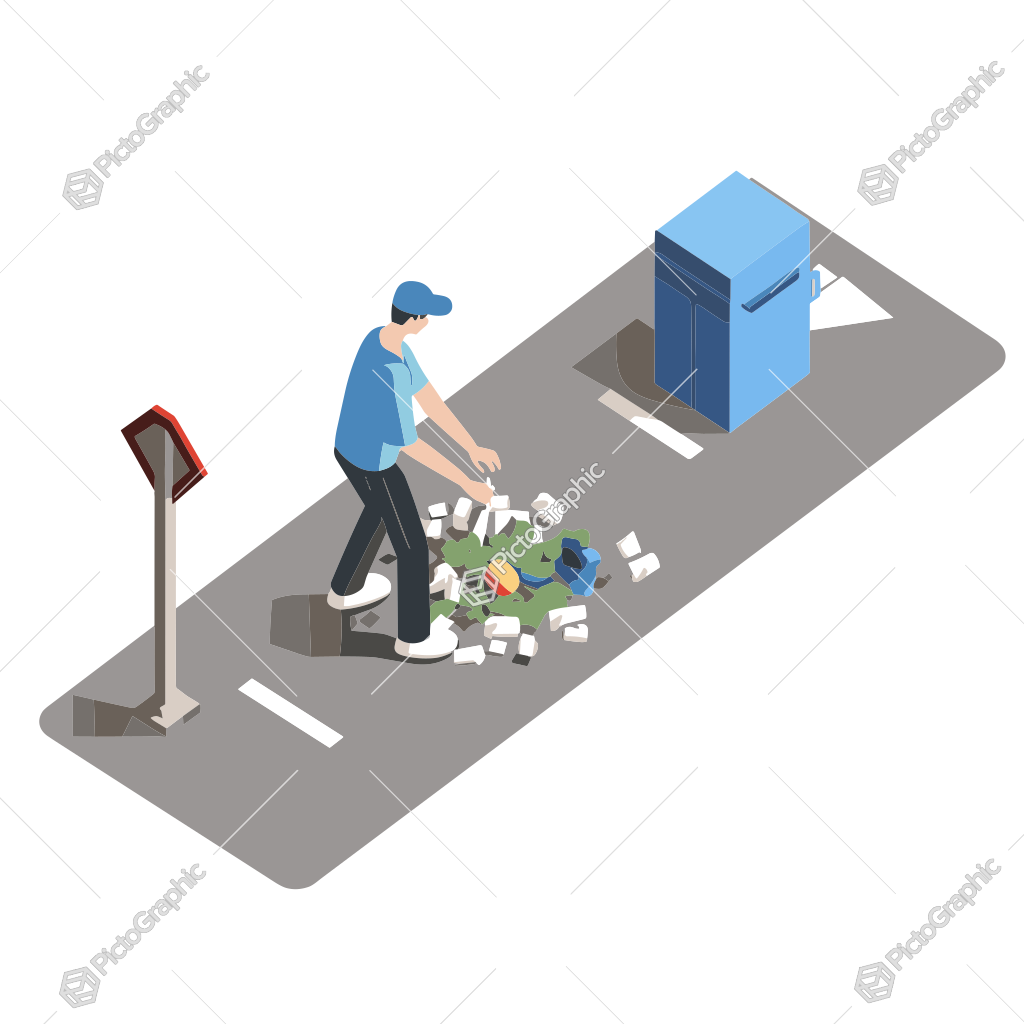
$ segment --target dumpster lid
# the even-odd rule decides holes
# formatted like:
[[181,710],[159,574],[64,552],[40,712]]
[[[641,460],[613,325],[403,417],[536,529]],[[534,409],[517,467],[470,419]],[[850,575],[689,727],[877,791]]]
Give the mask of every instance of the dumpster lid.
[[809,221],[791,207],[738,172],[734,172],[660,228],[659,232],[672,242],[700,259],[730,280],[783,240],[802,228],[809,231]]

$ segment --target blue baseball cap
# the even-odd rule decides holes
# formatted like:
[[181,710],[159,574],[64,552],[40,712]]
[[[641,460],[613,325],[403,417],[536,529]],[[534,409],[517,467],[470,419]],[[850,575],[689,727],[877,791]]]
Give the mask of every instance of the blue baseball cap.
[[393,300],[393,305],[403,312],[418,316],[425,315],[447,315],[452,309],[452,301],[447,297],[435,294],[423,283],[416,281],[405,281],[396,288]]

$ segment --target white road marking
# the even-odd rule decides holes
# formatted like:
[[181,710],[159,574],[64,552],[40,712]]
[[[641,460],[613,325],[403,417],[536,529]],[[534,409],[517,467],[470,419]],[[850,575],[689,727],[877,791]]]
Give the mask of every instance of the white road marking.
[[686,458],[691,459],[704,449],[700,445],[656,418],[650,416],[647,412],[610,389],[599,398],[600,402],[632,423]]
[[326,746],[331,747],[343,738],[343,736],[254,679],[250,679],[238,689],[269,710]]
[[855,286],[846,278],[839,278],[825,290],[823,274],[823,286],[820,298],[810,304],[810,327],[812,331],[871,322],[893,318],[890,314]]

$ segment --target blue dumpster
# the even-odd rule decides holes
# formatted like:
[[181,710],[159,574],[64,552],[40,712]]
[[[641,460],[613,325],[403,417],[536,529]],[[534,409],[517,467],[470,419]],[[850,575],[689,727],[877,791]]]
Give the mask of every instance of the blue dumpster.
[[731,432],[810,372],[809,303],[820,294],[819,272],[810,272],[808,219],[736,171],[667,223],[655,233],[655,383],[719,425]]

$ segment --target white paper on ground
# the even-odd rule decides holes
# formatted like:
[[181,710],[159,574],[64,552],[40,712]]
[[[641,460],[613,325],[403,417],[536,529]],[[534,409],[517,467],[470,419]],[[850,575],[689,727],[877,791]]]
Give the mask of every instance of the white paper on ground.
[[536,655],[539,645],[534,636],[529,634],[522,634],[519,639],[518,648],[518,653],[526,657],[532,657]]
[[826,290],[822,289],[821,297],[810,304],[810,327],[812,331],[876,321],[893,318],[888,313],[854,285],[847,278],[840,278]]
[[454,663],[457,665],[472,664],[482,665],[485,655],[482,644],[469,647],[456,649],[454,653]]
[[660,563],[656,555],[652,552],[642,557],[628,563],[632,576],[632,581],[637,582],[645,578],[660,568]]
[[446,562],[441,562],[434,570],[434,584],[441,580],[446,580],[450,577],[457,574],[454,568]]
[[472,500],[465,496],[459,498],[455,506],[453,514],[453,524],[456,530],[469,530],[468,517],[473,506]]
[[519,636],[520,631],[520,621],[518,617],[500,616],[491,616],[484,622],[485,639]]
[[628,535],[618,542],[616,546],[620,553],[625,558],[633,558],[641,554],[642,549],[636,536],[635,531],[631,531]]
[[488,522],[490,511],[490,505],[483,507],[479,513],[472,531],[478,538],[482,546],[487,533]]
[[548,612],[550,627],[550,631],[556,631],[563,626],[582,621],[586,618],[587,612],[585,605],[572,605],[574,606],[558,609],[553,609]]

